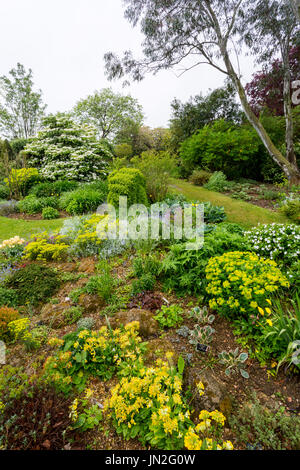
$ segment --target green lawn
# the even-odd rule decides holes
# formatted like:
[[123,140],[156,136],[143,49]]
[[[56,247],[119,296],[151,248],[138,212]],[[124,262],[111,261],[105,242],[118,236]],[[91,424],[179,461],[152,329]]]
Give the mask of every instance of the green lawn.
[[230,197],[217,192],[211,191],[184,181],[176,179],[172,179],[170,187],[173,191],[183,194],[188,200],[197,200],[205,202],[210,201],[212,204],[224,207],[227,215],[228,221],[240,224],[246,228],[257,225],[259,223],[265,224],[274,223],[290,223],[290,221],[284,216],[278,213],[254,205],[246,202],[233,199]]
[[10,238],[17,235],[25,239],[29,239],[31,234],[34,234],[43,231],[49,231],[54,230],[62,226],[64,219],[59,219],[47,221],[48,220],[43,220],[25,221],[21,219],[13,219],[4,217],[0,217],[0,241]]

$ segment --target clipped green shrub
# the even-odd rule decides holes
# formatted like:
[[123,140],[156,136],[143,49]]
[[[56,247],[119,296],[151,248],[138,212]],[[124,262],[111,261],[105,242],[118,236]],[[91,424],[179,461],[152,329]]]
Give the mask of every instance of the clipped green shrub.
[[127,196],[128,200],[128,205],[139,204],[143,204],[147,205],[148,201],[146,191],[146,183],[145,179],[143,175],[139,170],[132,168],[122,168],[119,170],[113,171],[110,175],[108,179],[108,187],[109,191],[108,196],[108,202],[116,207],[119,205],[119,196]]
[[19,201],[18,202],[16,206],[19,212],[24,213],[31,215],[36,214],[42,212],[43,208],[47,207],[51,207],[56,209],[58,206],[58,201],[56,197],[48,197],[38,198],[32,195],[28,195],[30,196],[26,196],[23,200]]

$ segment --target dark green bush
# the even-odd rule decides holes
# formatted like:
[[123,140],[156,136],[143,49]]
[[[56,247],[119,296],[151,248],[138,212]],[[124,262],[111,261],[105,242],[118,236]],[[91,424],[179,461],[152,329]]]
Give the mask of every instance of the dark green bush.
[[9,189],[7,185],[0,183],[0,200],[5,200],[9,198]]
[[224,121],[220,120],[211,125],[206,126],[182,143],[180,150],[180,155],[183,166],[190,174],[195,167],[203,167],[207,168],[211,171],[222,171],[230,179],[236,179],[239,177],[252,177],[257,175],[261,162],[261,154],[260,150],[261,146],[259,139],[254,130],[246,127],[239,127]]
[[17,209],[22,213],[30,214],[31,215],[36,214],[42,212],[43,208],[48,207],[57,208],[58,206],[58,199],[55,197],[46,197],[38,198],[32,195],[28,195],[30,196],[26,196],[23,200],[17,202]]
[[15,290],[3,287],[0,287],[0,307],[4,306],[16,308],[19,304],[19,301],[18,294]]
[[146,274],[144,274],[137,280],[132,283],[132,291],[131,295],[134,296],[142,292],[151,291],[154,289],[155,284],[156,280],[154,276],[150,273]]
[[119,196],[127,196],[128,200],[128,205],[139,204],[143,204],[147,205],[148,201],[146,191],[146,183],[145,179],[143,175],[139,170],[132,168],[122,168],[119,170],[113,171],[110,175],[108,179],[108,186],[109,190],[108,197],[108,202],[116,207],[119,205]]
[[65,180],[59,180],[54,182],[44,182],[36,185],[31,188],[30,193],[38,198],[56,196],[60,196],[64,192],[75,190],[78,186],[77,182]]
[[100,191],[95,190],[95,189],[83,186],[73,191],[65,193],[60,197],[59,204],[60,208],[66,211],[70,214],[75,215],[87,214],[89,212],[95,212],[100,205],[105,201],[105,194]]
[[38,305],[41,302],[45,302],[59,289],[60,283],[60,279],[57,273],[52,269],[45,266],[35,264],[31,264],[18,270],[5,280],[6,287],[14,291],[19,305],[23,305],[30,304],[34,306]]

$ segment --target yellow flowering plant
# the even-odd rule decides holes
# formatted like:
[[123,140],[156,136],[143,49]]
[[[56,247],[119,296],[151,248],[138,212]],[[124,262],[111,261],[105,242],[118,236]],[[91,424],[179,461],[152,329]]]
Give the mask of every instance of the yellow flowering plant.
[[4,257],[8,259],[21,257],[24,248],[25,240],[19,237],[20,236],[16,236],[9,239],[3,241],[0,245],[0,251],[4,256]]
[[255,328],[258,318],[265,317],[271,314],[270,305],[270,297],[282,288],[288,288],[289,284],[286,278],[281,272],[274,261],[262,258],[251,252],[228,252],[219,257],[211,258],[206,268],[206,278],[208,283],[206,289],[210,297],[209,305],[211,309],[216,311],[231,319],[244,319]]
[[84,432],[93,428],[100,425],[99,424],[102,420],[102,411],[98,404],[92,402],[93,391],[88,388],[82,397],[76,398],[73,401],[70,407],[70,417],[72,421],[72,428]]
[[66,258],[68,253],[69,246],[66,239],[60,235],[56,234],[50,236],[47,232],[43,232],[43,233],[31,236],[31,241],[25,246],[24,253],[24,259],[51,261],[62,260]]
[[[182,367],[180,372],[170,362],[158,359],[154,367],[142,368],[139,372],[139,376],[124,378],[111,391],[111,395],[105,404],[104,408],[110,418],[117,433],[122,435],[126,440],[137,437],[144,445],[149,444],[155,448],[167,450],[182,449],[184,445],[184,435],[193,424],[190,418],[190,412],[182,394]],[[172,359],[169,353],[167,358]]]
[[[99,377],[104,380],[108,380],[112,378],[114,374],[121,376],[135,375],[143,365],[143,354],[145,350],[145,346],[138,334],[139,326],[138,322],[133,322],[123,327],[114,330],[109,326],[103,326],[99,331],[82,330],[66,335],[57,353],[47,359],[45,366],[45,372],[49,380],[54,382],[58,388],[67,393],[71,391],[74,385],[80,390],[84,389],[87,379],[90,375]],[[50,343],[53,344],[53,338]]]
[[195,426],[191,426],[185,434],[184,443],[187,450],[233,450],[233,444],[229,441],[223,441],[221,437],[223,428],[225,421],[225,416],[220,412],[216,410],[211,412],[204,410],[202,410],[199,415],[199,423]]

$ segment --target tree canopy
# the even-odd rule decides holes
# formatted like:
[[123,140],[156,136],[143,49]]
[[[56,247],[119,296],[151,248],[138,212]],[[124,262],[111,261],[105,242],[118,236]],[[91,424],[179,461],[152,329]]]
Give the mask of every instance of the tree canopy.
[[89,96],[85,99],[80,100],[76,105],[74,109],[74,116],[79,122],[92,124],[97,130],[97,133],[100,138],[112,140],[123,128],[129,125],[141,125],[143,120],[143,115],[142,108],[138,101],[129,95],[125,96],[118,93],[114,93],[110,88],[106,88]]
[[9,76],[4,76],[0,77],[0,95],[2,99],[2,104],[0,101],[0,131],[2,135],[10,139],[21,138],[27,138],[34,135],[38,129],[46,107],[42,102],[42,95],[41,91],[34,91],[33,75],[31,69],[27,72],[22,64],[18,63],[16,68],[14,68],[9,72]]
[[39,169],[41,175],[50,180],[60,179],[83,180],[89,181],[106,175],[108,161],[112,158],[112,154],[108,150],[96,137],[96,133],[95,129],[86,125],[78,125],[67,115],[60,114],[46,117],[43,121],[43,127],[36,137],[25,147],[24,153],[27,157],[29,164]]

